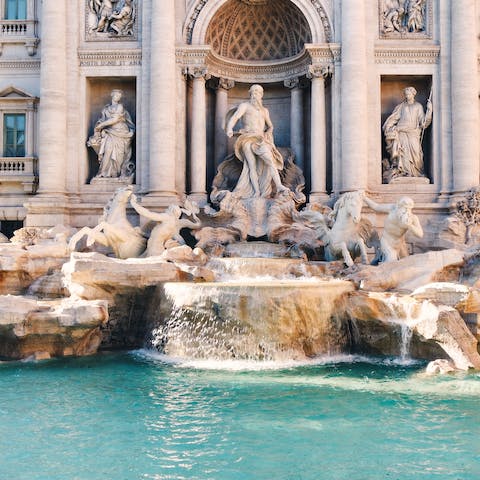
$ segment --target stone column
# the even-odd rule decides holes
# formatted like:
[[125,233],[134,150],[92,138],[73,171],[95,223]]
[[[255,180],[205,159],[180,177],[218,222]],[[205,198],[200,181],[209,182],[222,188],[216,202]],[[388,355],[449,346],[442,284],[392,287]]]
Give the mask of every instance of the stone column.
[[327,160],[326,153],[326,119],[325,96],[325,78],[330,72],[330,68],[320,65],[310,65],[307,77],[311,79],[311,190],[310,199],[314,201],[325,201],[328,197],[326,190],[326,164]]
[[152,0],[151,24],[150,79],[150,124],[145,128],[149,128],[149,195],[163,198],[166,205],[177,196],[175,184],[176,146],[177,142],[176,127],[176,103],[177,99],[176,90],[177,83],[176,72],[175,45],[175,0]]
[[188,72],[193,81],[192,90],[192,113],[191,136],[190,187],[190,197],[200,204],[205,204],[207,199],[206,190],[206,88],[205,90],[206,82],[209,76],[205,67],[189,67]]
[[51,196],[65,195],[67,156],[66,142],[67,138],[67,84],[66,77],[67,73],[66,48],[67,2],[59,2],[55,0],[44,0],[42,7],[42,25],[49,26],[42,31],[42,47],[40,81],[39,134],[39,193]]
[[228,90],[234,87],[235,81],[224,78],[219,78],[215,87],[216,89],[215,125],[215,142],[214,149],[215,167],[217,167],[225,158],[228,152],[227,150],[228,144],[228,139],[224,130],[224,125],[225,119],[228,109]]
[[342,191],[350,191],[366,188],[368,165],[367,159],[368,137],[367,81],[366,30],[365,2],[356,0],[341,0],[341,30],[342,34],[341,57],[341,123],[342,127],[340,183]]
[[303,92],[301,83],[299,78],[294,78],[285,80],[284,85],[290,89],[291,94],[290,117],[290,146],[295,155],[296,163],[303,172],[304,170],[304,136],[303,113]]
[[475,0],[457,0],[451,3],[452,40],[451,47],[451,70],[452,120],[452,150],[453,172],[453,192],[465,191],[479,183],[479,161],[478,121],[478,97],[477,52]]

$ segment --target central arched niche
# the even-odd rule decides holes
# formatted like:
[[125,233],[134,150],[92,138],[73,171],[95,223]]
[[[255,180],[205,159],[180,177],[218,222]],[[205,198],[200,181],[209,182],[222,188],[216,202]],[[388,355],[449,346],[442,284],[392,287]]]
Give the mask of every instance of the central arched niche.
[[216,13],[209,24],[205,38],[205,43],[209,45],[217,55],[233,60],[244,61],[263,61],[287,59],[301,53],[305,44],[312,42],[312,34],[307,21],[301,11],[289,0],[228,0]]

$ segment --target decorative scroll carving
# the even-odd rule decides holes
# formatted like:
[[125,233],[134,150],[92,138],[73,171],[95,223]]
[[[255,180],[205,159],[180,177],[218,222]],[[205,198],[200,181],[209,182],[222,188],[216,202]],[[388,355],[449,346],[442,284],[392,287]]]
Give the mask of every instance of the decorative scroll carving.
[[314,65],[310,65],[308,69],[308,71],[306,75],[309,79],[315,78],[319,78],[321,77],[326,78],[332,75],[333,73],[333,67],[330,65],[326,65],[316,64]]
[[137,25],[137,9],[135,0],[87,0],[86,7],[86,36],[87,40],[93,40],[102,41],[115,39],[132,40],[136,40],[137,35],[136,31]]

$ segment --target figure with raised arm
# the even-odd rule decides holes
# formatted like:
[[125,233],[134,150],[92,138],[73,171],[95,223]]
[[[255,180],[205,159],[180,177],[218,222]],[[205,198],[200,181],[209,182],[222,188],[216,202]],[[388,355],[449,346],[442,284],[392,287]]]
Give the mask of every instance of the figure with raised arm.
[[380,239],[380,248],[372,264],[377,264],[381,262],[391,262],[409,255],[408,254],[404,236],[409,232],[419,238],[423,238],[423,229],[417,216],[413,214],[414,201],[408,197],[403,197],[398,200],[396,204],[379,204],[364,195],[364,202],[374,211],[387,214],[382,235]]
[[273,127],[268,110],[262,104],[263,88],[259,85],[252,85],[249,91],[250,95],[250,100],[229,111],[226,120],[226,131],[228,138],[234,135],[233,128],[241,119],[244,127],[237,133],[239,134],[234,147],[236,157],[243,162],[242,172],[236,186],[233,191],[239,198],[263,197],[267,198],[271,197],[275,186],[276,194],[289,189],[282,185],[279,173],[283,168],[283,159],[281,154],[275,146],[273,139]]

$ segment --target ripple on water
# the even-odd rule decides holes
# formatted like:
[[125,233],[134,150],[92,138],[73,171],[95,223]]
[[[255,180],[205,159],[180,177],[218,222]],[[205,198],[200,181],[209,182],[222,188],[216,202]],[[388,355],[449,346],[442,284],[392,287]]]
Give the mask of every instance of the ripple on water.
[[34,364],[0,365],[0,479],[15,480],[179,479],[220,480],[268,479],[339,480],[429,479],[456,480],[480,478],[480,464],[474,447],[478,439],[480,378],[477,373],[426,378],[421,372],[424,365],[397,365],[376,359],[367,363],[364,357],[352,357],[277,364],[196,364],[180,363],[147,351],[138,351],[127,355],[121,354]]

